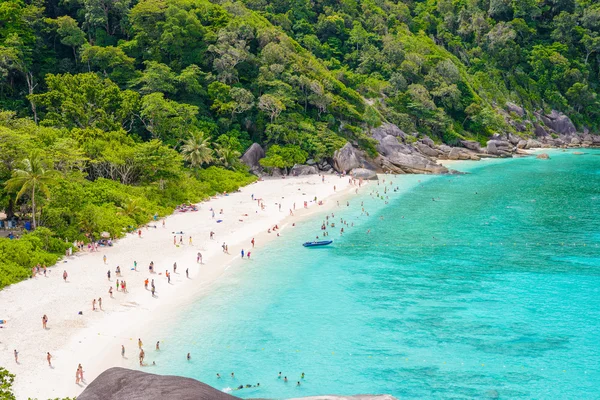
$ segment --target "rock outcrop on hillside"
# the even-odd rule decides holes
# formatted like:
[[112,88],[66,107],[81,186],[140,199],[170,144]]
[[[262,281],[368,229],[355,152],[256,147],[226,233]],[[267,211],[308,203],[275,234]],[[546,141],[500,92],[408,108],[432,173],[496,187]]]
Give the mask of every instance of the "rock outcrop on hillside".
[[[167,399],[180,400],[198,400],[202,399],[213,400],[235,400],[239,398],[220,391],[208,385],[193,379],[176,376],[168,376],[152,374],[118,367],[114,367],[105,371],[92,381],[76,399],[81,400],[163,400]],[[326,395],[306,398],[302,400],[397,400],[389,395],[368,395],[342,396]]]
[[[412,174],[443,174],[451,172],[436,161],[441,160],[479,160],[484,157],[510,157],[528,154],[525,150],[539,148],[564,147],[581,147],[600,146],[600,135],[593,135],[585,128],[583,133],[578,133],[575,126],[568,116],[555,110],[549,113],[536,112],[528,113],[522,106],[508,102],[503,112],[506,122],[513,126],[519,134],[510,133],[496,133],[485,144],[472,140],[460,140],[457,146],[451,146],[444,144],[437,144],[429,137],[416,134],[407,134],[395,125],[387,122],[376,128],[370,129],[369,134],[377,142],[376,149],[378,154],[372,157],[349,142],[335,152],[331,159],[318,161],[308,160],[306,165],[297,165],[292,168],[290,174],[301,175],[325,172],[349,173],[359,171],[365,180],[377,173]],[[263,171],[258,161],[264,156],[264,150],[257,144],[253,144],[243,156],[242,161],[249,166],[252,172],[259,174]],[[532,120],[527,120],[528,116],[532,116]],[[276,175],[277,170],[271,174]]]

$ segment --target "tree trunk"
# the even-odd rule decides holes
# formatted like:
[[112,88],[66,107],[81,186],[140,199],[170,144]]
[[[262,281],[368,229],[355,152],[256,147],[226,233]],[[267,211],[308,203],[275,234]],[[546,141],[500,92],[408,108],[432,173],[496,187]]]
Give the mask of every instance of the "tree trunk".
[[35,199],[35,185],[34,183],[32,190],[32,216],[33,228],[35,231],[36,227],[36,218]]

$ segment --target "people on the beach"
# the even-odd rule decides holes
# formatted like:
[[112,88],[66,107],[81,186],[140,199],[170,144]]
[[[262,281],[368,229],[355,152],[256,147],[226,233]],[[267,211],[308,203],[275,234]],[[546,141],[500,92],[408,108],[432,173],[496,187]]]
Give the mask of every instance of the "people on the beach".
[[98,305],[100,310],[102,310],[102,300],[100,296],[98,299]]
[[67,282],[67,279],[68,275],[66,270],[64,270],[63,274],[63,278],[64,282]]
[[43,329],[47,329],[47,326],[48,318],[46,314],[44,314],[42,318],[42,321]]
[[145,357],[145,353],[143,349],[140,349],[139,358],[140,367],[141,366],[143,366],[143,362]]
[[191,355],[188,351],[186,358],[189,362],[191,359]]
[[140,337],[139,339],[138,337],[138,345],[139,349],[142,349],[143,344]]
[[19,364],[17,363],[19,363],[18,360],[18,352],[15,348],[14,351],[14,355],[15,363]]
[[47,353],[47,361],[49,366],[52,367],[51,361],[52,357],[52,356],[48,351]]
[[157,351],[160,350],[160,341],[157,341],[156,344],[156,349]]
[[92,310],[95,311],[96,311],[96,299],[94,298],[92,302]]
[[121,354],[122,358],[125,358],[125,348],[123,344],[121,347]]

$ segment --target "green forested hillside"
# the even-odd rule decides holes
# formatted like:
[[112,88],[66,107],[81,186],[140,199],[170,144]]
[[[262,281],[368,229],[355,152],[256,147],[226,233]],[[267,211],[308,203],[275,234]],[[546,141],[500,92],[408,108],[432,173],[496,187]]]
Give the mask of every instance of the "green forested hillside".
[[588,0],[439,0],[414,1],[332,0],[320,1],[246,0],[237,3],[195,0],[3,0],[0,9],[0,209],[29,219],[42,228],[18,241],[0,240],[0,287],[27,276],[32,264],[53,262],[65,249],[64,240],[85,239],[106,231],[115,236],[185,201],[195,201],[216,191],[231,190],[252,180],[237,159],[255,141],[268,149],[263,166],[285,168],[309,159],[326,160],[348,140],[375,155],[375,143],[368,130],[389,121],[409,133],[419,133],[452,144],[466,138],[483,141],[496,132],[515,132],[502,111],[507,100],[524,106],[530,120],[536,119],[531,111],[556,109],[569,115],[579,128],[599,129],[600,109],[597,98],[600,60],[600,5]]

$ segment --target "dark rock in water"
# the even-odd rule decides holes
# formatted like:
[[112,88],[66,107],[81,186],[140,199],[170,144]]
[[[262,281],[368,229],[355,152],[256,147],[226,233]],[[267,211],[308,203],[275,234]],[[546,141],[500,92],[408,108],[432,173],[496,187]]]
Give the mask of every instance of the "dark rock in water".
[[295,176],[307,175],[316,174],[319,172],[316,166],[312,165],[305,165],[295,164],[290,171],[290,175]]
[[525,114],[525,110],[521,107],[511,102],[507,102],[506,105],[506,109],[510,112],[515,114],[520,117],[523,117]]
[[177,376],[163,376],[117,367],[106,370],[90,383],[86,388],[76,399],[81,400],[162,400],[166,399],[189,400],[207,399],[216,400],[233,400],[238,398],[222,392],[196,380]]
[[259,162],[259,160],[265,157],[265,152],[263,148],[257,143],[253,143],[246,151],[242,156],[240,160],[249,167],[251,172],[256,173],[262,171],[262,167]]
[[353,169],[361,166],[360,161],[360,156],[355,149],[348,141],[343,147],[335,152],[333,157],[334,167],[338,172],[348,172]]
[[548,159],[550,158],[548,154],[545,153],[541,153],[536,156],[537,159]]
[[376,172],[372,170],[364,168],[356,168],[351,171],[351,175],[355,178],[357,179],[372,180],[378,180],[378,177]]

